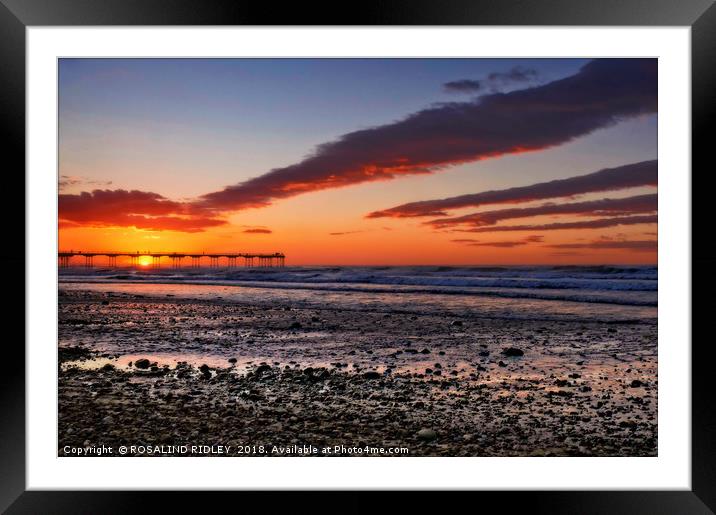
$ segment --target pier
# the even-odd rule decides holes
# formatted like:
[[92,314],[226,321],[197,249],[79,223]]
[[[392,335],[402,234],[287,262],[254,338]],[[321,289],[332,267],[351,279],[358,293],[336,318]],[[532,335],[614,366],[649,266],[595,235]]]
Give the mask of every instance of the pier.
[[162,259],[169,262],[173,268],[181,268],[184,259],[190,259],[189,263],[192,268],[200,268],[206,262],[210,268],[219,268],[221,259],[226,267],[236,267],[240,266],[265,268],[270,267],[285,267],[285,255],[281,253],[206,253],[184,252],[157,252],[143,251],[130,252],[108,251],[69,251],[58,251],[59,268],[65,268],[70,267],[72,258],[79,257],[84,259],[80,265],[89,268],[95,266],[95,257],[106,258],[106,267],[117,267],[117,258],[128,258],[130,266],[145,266],[153,268],[160,268],[162,264]]

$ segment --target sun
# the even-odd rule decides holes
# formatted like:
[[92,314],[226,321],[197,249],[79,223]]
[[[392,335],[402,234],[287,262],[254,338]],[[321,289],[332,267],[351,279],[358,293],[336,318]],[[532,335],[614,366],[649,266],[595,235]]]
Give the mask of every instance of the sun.
[[148,267],[152,262],[152,258],[149,256],[143,256],[139,258],[138,262],[139,266],[144,267]]

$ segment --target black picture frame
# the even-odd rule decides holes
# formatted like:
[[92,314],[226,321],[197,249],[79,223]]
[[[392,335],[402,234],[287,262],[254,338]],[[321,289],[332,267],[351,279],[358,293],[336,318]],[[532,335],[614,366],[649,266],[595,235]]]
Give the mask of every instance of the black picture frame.
[[[498,501],[502,511],[528,509],[532,513],[713,513],[716,509],[716,428],[712,375],[715,354],[706,322],[716,306],[713,293],[716,282],[716,258],[707,225],[711,222],[705,203],[709,190],[704,181],[710,151],[709,126],[715,125],[716,59],[716,8],[711,0],[500,0],[387,1],[357,4],[352,8],[342,2],[330,5],[216,0],[0,0],[0,111],[5,187],[13,194],[0,204],[5,221],[5,245],[0,246],[0,264],[3,270],[17,270],[25,266],[25,227],[17,220],[24,211],[24,190],[25,144],[25,28],[32,26],[130,25],[553,25],[691,26],[692,65],[692,277],[697,278],[692,287],[692,342],[683,342],[686,351],[691,343],[692,363],[692,490],[684,491],[478,492],[480,507]],[[20,337],[4,341],[4,365],[0,374],[0,509],[12,513],[145,513],[161,507],[162,513],[188,507],[190,499],[205,503],[208,494],[232,502],[228,497],[241,496],[241,502],[265,499],[265,493],[191,493],[25,491],[25,355]],[[352,492],[348,501],[294,502],[292,511],[321,511],[321,505],[329,509],[340,502],[343,511],[364,511],[381,502],[371,492]],[[13,300],[3,308],[8,327],[18,326],[25,309],[24,281],[20,274],[9,273],[7,280]],[[418,492],[410,496],[425,509],[444,508],[443,503]],[[460,502],[461,494],[450,500]]]

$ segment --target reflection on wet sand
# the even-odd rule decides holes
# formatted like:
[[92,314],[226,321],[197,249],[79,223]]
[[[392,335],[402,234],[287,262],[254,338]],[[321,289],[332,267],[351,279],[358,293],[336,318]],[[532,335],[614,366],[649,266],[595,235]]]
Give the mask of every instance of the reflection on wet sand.
[[[589,455],[656,456],[657,368],[656,326],[652,323],[611,323],[582,320],[525,320],[482,318],[469,311],[432,313],[417,309],[350,309],[344,304],[257,303],[251,298],[229,301],[212,292],[195,299],[158,290],[92,291],[73,285],[60,294],[60,443],[71,444],[144,441],[176,442],[199,436],[207,442],[230,441],[240,445],[283,443],[319,445],[394,444],[409,446],[411,455]],[[523,355],[505,351],[510,348],[522,350]]]

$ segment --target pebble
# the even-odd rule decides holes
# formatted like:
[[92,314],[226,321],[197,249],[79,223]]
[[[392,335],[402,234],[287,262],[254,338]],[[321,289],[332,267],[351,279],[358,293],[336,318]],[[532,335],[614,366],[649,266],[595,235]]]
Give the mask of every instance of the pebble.
[[418,431],[417,436],[420,440],[429,441],[433,440],[438,437],[437,436],[437,432],[432,429],[428,428],[423,428]]
[[503,350],[502,354],[506,356],[513,357],[523,356],[525,352],[518,348],[512,347],[510,347]]

